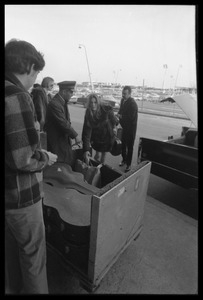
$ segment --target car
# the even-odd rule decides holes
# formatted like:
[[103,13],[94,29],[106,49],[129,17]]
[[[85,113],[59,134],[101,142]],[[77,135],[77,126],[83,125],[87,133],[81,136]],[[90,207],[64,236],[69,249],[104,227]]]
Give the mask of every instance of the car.
[[[182,131],[179,137],[175,138],[169,134],[168,140],[163,141],[141,137],[140,137],[139,141],[137,163],[148,160],[152,162],[151,173],[183,187],[189,189],[198,190],[198,146],[197,101],[195,96],[190,94],[172,95],[167,101],[172,101],[171,99],[179,105],[192,122],[193,126],[189,127],[182,127]],[[164,99],[163,102],[167,100]]]
[[108,95],[102,94],[101,97],[101,101],[104,103],[109,104],[115,109],[119,109],[120,105],[120,100],[118,100],[112,95]]
[[70,99],[68,103],[71,104],[69,103],[76,104],[77,102],[78,97],[75,95],[73,95]]
[[78,102],[78,98],[79,98],[83,95],[80,93],[77,93],[73,94],[74,95],[70,98],[69,103],[69,104],[73,103],[71,104],[76,104]]
[[[112,96],[114,95],[106,94],[97,94],[102,103],[110,104],[114,109],[119,109],[120,105],[120,100],[115,98],[115,97]],[[85,96],[83,96],[78,98],[77,102],[78,104],[82,104],[85,108],[86,107],[88,98],[89,95]]]

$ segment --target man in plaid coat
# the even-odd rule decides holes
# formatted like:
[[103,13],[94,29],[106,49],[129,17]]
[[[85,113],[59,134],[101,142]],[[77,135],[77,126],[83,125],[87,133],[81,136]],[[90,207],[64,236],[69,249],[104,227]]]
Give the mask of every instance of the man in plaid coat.
[[5,47],[5,69],[6,73],[5,80],[5,263],[6,293],[48,294],[48,290],[46,270],[46,254],[45,231],[42,210],[42,199],[43,195],[42,186],[42,170],[47,164],[51,165],[57,160],[57,156],[40,148],[38,127],[35,118],[35,111],[31,96],[28,91],[33,85],[39,72],[42,70],[45,64],[42,54],[36,50],[34,46],[27,42],[16,40],[10,40]]

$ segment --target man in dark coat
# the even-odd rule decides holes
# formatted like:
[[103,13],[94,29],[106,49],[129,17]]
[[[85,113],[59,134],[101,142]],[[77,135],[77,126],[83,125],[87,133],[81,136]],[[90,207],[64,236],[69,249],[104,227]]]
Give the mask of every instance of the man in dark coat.
[[72,163],[73,156],[71,139],[75,139],[76,144],[82,143],[78,137],[78,133],[75,131],[71,125],[70,114],[68,108],[68,103],[73,93],[76,82],[74,81],[64,81],[59,83],[58,82],[59,91],[48,104],[47,113],[47,117],[45,127],[47,134],[47,149],[58,155],[58,162],[65,162],[71,165]]
[[49,94],[49,92],[53,89],[54,85],[54,79],[50,77],[46,77],[44,78],[43,79],[41,85],[35,86],[34,87],[31,93],[31,94],[35,108],[37,119],[37,120],[40,124],[40,131],[44,131],[44,127],[46,118],[46,114],[48,103],[50,102],[51,98]]
[[132,158],[133,154],[133,149],[136,133],[137,127],[138,111],[138,107],[135,101],[131,96],[131,87],[129,86],[125,86],[122,92],[122,96],[120,108],[118,114],[118,118],[119,116],[120,123],[123,129],[122,136],[122,155],[123,161],[118,165],[122,166],[126,163],[126,167],[125,172],[129,171],[131,167]]

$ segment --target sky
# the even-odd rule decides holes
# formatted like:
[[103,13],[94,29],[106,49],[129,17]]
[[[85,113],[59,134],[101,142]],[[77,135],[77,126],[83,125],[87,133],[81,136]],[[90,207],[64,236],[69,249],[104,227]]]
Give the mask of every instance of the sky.
[[[196,87],[196,58],[195,35],[195,5],[5,5],[5,43],[13,38],[24,40],[33,44],[37,50],[43,53],[46,65],[37,77],[37,82],[41,82],[43,77],[50,76],[57,82],[65,80],[74,80],[80,83],[87,81],[106,82],[119,83],[123,85],[142,85],[163,88],[175,88],[173,86]],[[79,44],[83,45],[80,49]]]

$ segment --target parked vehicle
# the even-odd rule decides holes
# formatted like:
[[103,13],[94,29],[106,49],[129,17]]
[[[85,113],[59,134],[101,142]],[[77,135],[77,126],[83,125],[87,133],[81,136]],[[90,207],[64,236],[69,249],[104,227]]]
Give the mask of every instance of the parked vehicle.
[[[120,100],[115,98],[115,97],[112,96],[114,95],[98,94],[97,94],[99,98],[100,98],[103,103],[105,103],[109,104],[115,109],[119,109],[120,105]],[[77,101],[78,104],[82,104],[85,108],[86,107],[88,98],[88,94],[87,96],[83,96],[78,98]]]
[[[138,163],[146,160],[152,162],[151,173],[170,181],[185,188],[194,189],[198,189],[198,140],[197,117],[197,101],[193,95],[187,94],[182,94],[184,95],[170,96],[170,102],[171,98],[181,107],[184,112],[190,119],[195,127],[182,127],[182,132],[178,138],[173,138],[173,136],[169,136],[168,140],[160,141],[153,139],[145,138],[141,137],[139,142],[138,157]],[[163,102],[167,100],[166,99],[161,101]]]
[[70,98],[69,103],[70,104],[77,104],[78,102],[78,97],[79,99],[82,95],[83,94],[74,93],[76,94],[72,94],[74,95]]

